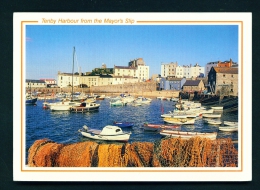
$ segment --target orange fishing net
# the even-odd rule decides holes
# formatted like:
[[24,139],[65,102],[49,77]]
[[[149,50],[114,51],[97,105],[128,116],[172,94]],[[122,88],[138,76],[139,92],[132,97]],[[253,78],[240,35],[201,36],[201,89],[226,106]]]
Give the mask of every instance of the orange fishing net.
[[72,144],[58,144],[46,139],[38,140],[30,147],[28,157],[28,165],[32,167],[238,167],[238,153],[231,139],[223,139],[211,140],[204,138],[197,137],[186,140],[179,138],[165,138],[154,143],[148,142],[135,142],[131,144],[115,143],[105,143],[99,144],[95,142],[89,141]]

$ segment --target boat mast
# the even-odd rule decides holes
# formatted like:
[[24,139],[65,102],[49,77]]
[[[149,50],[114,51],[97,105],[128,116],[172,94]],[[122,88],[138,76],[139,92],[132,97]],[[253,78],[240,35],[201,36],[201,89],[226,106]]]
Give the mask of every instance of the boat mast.
[[73,102],[73,85],[74,71],[74,61],[75,51],[75,47],[73,47],[73,61],[72,74],[72,95],[71,99]]

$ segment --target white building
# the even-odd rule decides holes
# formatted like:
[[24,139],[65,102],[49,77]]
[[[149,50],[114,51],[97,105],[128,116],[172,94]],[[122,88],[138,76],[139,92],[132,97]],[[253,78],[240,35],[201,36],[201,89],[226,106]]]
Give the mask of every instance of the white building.
[[170,62],[172,63],[162,63],[161,66],[161,77],[174,76],[176,75],[176,69],[178,65],[177,61],[176,63]]
[[138,58],[138,59],[133,60],[128,63],[128,67],[126,66],[114,66],[114,77],[120,76],[124,77],[128,76],[126,77],[138,78],[139,81],[144,81],[149,79],[149,66],[146,66],[145,63],[142,58]]
[[[72,78],[72,73],[62,73],[58,72],[58,76],[57,85],[61,88],[70,86],[74,85],[72,86],[76,86],[80,85],[80,76],[79,74],[75,74],[73,75],[73,79]],[[73,85],[72,82],[72,80],[73,81]]]
[[[200,66],[196,63],[193,67],[190,68],[190,73],[192,77],[190,77],[190,78],[194,77],[192,78],[195,78],[201,75],[202,74],[204,74],[205,68]],[[187,77],[185,78],[189,78],[189,77]]]
[[46,85],[45,81],[41,80],[36,80],[26,79],[25,86],[27,88],[36,88],[47,87],[47,83]]
[[184,74],[184,67],[180,66],[177,66],[175,69],[175,75],[170,75],[172,76],[176,76],[176,78],[183,78]]
[[100,76],[94,76],[88,75],[86,76],[80,76],[80,84],[83,84],[89,86],[87,87],[94,86],[99,86],[100,80]]
[[121,66],[114,66],[114,74],[115,78],[117,76],[128,76],[137,77],[137,68],[133,67]]
[[46,82],[45,83],[48,85],[49,83],[49,85],[53,85],[57,84],[57,81],[54,79],[39,79]]
[[161,76],[164,77],[172,76],[178,78],[184,78],[182,77],[189,78],[193,78],[197,77],[201,75],[201,73],[204,74],[204,67],[199,66],[197,63],[193,66],[190,64],[191,65],[178,66],[177,61],[176,63],[166,64],[162,64],[161,67]]
[[187,78],[191,78],[192,77],[191,70],[191,65],[189,66],[190,65],[187,65],[183,66],[183,77]]
[[149,66],[147,66],[143,65],[145,66],[140,65],[142,66],[138,66],[136,72],[136,76],[139,80],[140,81],[145,81],[149,79]]

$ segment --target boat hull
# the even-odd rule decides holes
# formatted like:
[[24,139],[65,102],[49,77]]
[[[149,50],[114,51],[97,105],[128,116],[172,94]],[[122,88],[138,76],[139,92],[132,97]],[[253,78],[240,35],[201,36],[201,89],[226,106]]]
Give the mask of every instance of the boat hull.
[[70,111],[75,113],[80,112],[82,113],[83,112],[95,111],[99,109],[100,105],[101,104],[92,103],[88,103],[86,104],[87,103],[83,104],[85,106],[72,106],[70,109]]
[[155,124],[144,124],[143,127],[144,130],[151,131],[159,131],[163,129],[173,129],[171,130],[175,129],[179,129],[182,127],[179,125],[171,125]]
[[116,127],[117,126],[121,128],[124,128],[131,127],[135,124],[134,123],[128,122],[115,122],[113,123]]
[[130,136],[130,134],[114,135],[101,135],[85,132],[81,132],[82,135],[88,138],[97,140],[112,141],[127,142],[129,140]]
[[216,120],[208,120],[207,123],[213,125],[219,125],[223,122]]
[[238,131],[238,127],[236,126],[231,126],[229,127],[219,127],[219,130],[222,131],[229,132],[233,132]]
[[217,110],[223,110],[223,107],[219,106],[220,107],[215,106],[217,107],[211,107],[212,109]]
[[164,121],[168,123],[180,125],[190,124],[194,124],[195,123],[195,119],[180,118],[165,118]]
[[33,105],[31,104],[36,104],[37,100],[37,98],[30,98],[32,99],[28,99],[26,100],[26,104],[30,105],[29,104]]
[[236,122],[224,121],[224,125],[233,126],[237,126],[238,124],[238,122]]
[[55,103],[51,103],[46,105],[48,106],[50,110],[55,111],[68,111],[72,108],[70,107],[76,106],[80,106],[81,103],[77,102],[59,102]]
[[213,140],[215,140],[217,135],[217,133],[216,132],[212,133],[207,133],[191,132],[183,132],[167,130],[163,130],[159,133],[163,136],[168,136],[174,138],[191,139],[189,138],[196,137],[207,138]]

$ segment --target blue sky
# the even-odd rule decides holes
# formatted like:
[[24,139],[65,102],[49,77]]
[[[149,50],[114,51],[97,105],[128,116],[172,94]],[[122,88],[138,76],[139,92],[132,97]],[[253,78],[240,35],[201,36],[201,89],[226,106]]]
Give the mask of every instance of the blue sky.
[[27,25],[26,28],[26,79],[31,79],[50,78],[57,79],[57,75],[58,71],[65,72],[72,72],[73,50],[74,46],[76,49],[75,73],[80,66],[82,72],[88,72],[95,68],[101,67],[102,63],[106,64],[109,69],[115,66],[127,66],[129,61],[138,58],[143,58],[145,62],[150,68],[150,76],[153,74],[160,74],[161,63],[178,62],[178,65],[193,65],[197,63],[201,66],[205,66],[209,62],[218,60],[223,61],[231,59],[236,63],[238,60],[238,25],[138,25],[92,25]]

